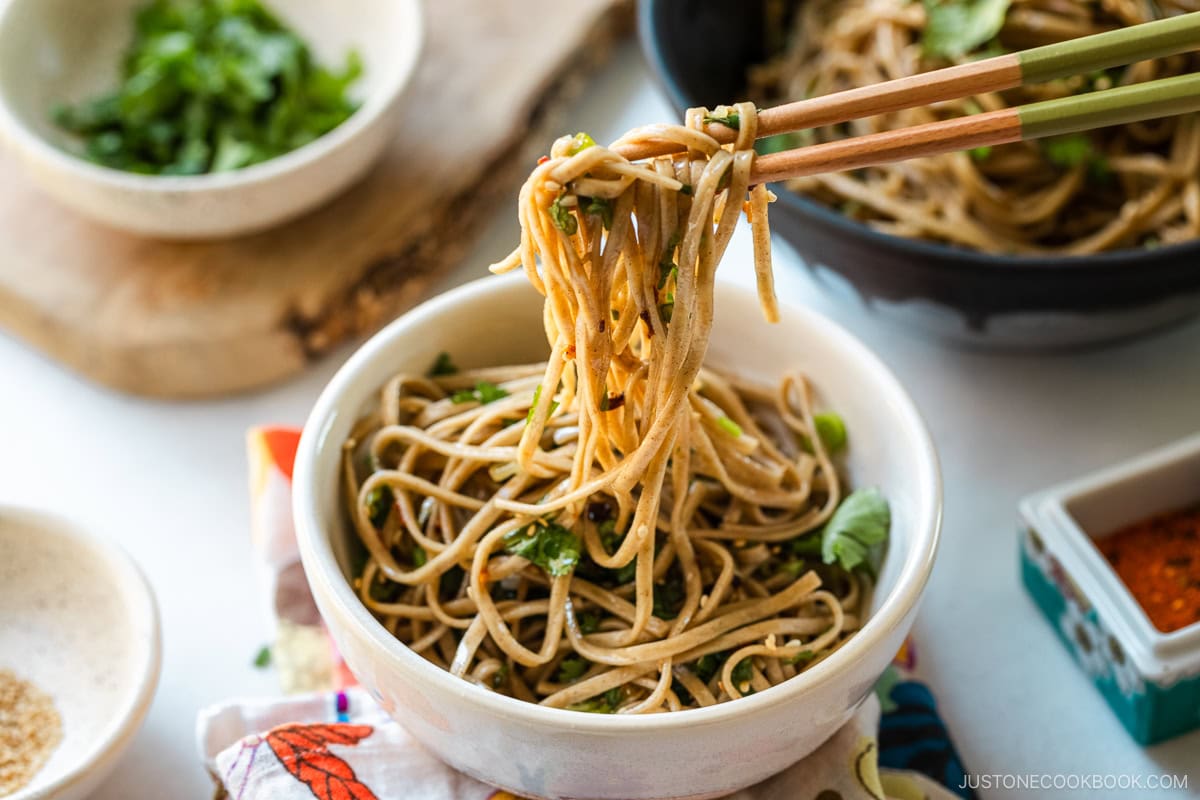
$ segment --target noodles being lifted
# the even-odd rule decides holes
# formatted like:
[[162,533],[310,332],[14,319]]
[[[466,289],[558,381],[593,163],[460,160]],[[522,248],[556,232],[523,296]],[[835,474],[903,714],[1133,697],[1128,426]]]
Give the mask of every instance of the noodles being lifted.
[[546,297],[544,322],[551,353],[548,363],[457,372],[443,357],[429,376],[398,375],[383,390],[379,408],[360,422],[345,449],[346,488],[354,522],[369,555],[358,585],[362,600],[399,639],[437,665],[488,688],[549,706],[603,712],[650,712],[709,705],[781,682],[826,656],[858,626],[870,580],[862,568],[877,560],[887,528],[887,506],[876,492],[854,493],[875,522],[840,554],[828,521],[843,498],[830,452],[845,441],[836,415],[813,415],[806,379],[793,373],[772,390],[703,368],[711,324],[715,268],[745,207],[754,229],[760,293],[767,318],[776,316],[765,225],[769,192],[749,185],[755,112],[746,104],[719,111],[740,117],[739,141],[727,150],[702,131],[703,110],[689,111],[688,126],[653,126],[634,130],[617,144],[669,140],[682,154],[634,164],[583,134],[559,139],[520,193],[521,246],[493,271],[524,268],[530,281]]
[[[945,155],[847,173],[829,174],[790,181],[787,185],[888,233],[951,243],[993,253],[1080,255],[1115,249],[1177,243],[1200,236],[1200,122],[1194,114]],[[790,40],[779,57],[750,71],[751,92],[759,102],[777,103],[832,93],[1011,50],[1024,49],[1200,9],[1200,0],[1020,0],[968,3],[957,0],[806,0],[801,4],[772,0],[770,29],[780,30],[785,9],[797,7]],[[769,147],[784,148],[913,125],[1200,70],[1200,55],[1184,54],[1107,70],[778,137]]]

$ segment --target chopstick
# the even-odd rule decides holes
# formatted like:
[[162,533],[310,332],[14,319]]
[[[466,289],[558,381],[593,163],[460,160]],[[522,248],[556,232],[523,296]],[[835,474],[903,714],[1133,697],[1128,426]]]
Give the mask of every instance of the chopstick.
[[[1200,48],[1200,11],[1118,29],[867,86],[759,110],[756,136],[760,138],[1016,87],[1181,53]],[[913,146],[933,146],[928,127],[946,125],[945,146],[888,159],[894,160],[1031,138],[1035,135],[1017,135],[1013,138],[976,138],[988,136],[1013,136],[1012,121],[995,117],[1006,112],[994,112],[908,129],[920,133]],[[618,151],[631,161],[671,154],[675,149],[672,144],[652,142],[621,146]],[[760,157],[757,162],[777,163],[767,181],[813,173],[786,173],[785,157],[799,151],[788,151]],[[705,131],[724,144],[735,141],[738,132],[720,123],[709,123]],[[1073,131],[1193,110],[1186,109],[1076,127]],[[1031,112],[1035,117],[1056,112],[1049,108]],[[960,139],[981,144],[954,145]],[[1133,101],[1119,94],[1113,102]],[[1076,100],[1103,92],[1063,99]],[[1030,109],[1046,105],[1041,103],[1023,108]],[[796,162],[807,164],[810,155]]]
[[1064,134],[1172,115],[1200,111],[1200,72],[1041,102],[783,151],[755,158],[750,180],[755,183],[766,183],[822,173],[857,169],[920,157]]

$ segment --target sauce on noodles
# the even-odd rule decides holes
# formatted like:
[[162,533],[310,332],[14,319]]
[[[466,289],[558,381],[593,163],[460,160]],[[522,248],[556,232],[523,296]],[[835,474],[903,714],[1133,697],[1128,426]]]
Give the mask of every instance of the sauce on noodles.
[[779,684],[828,656],[860,626],[889,523],[886,501],[872,489],[845,496],[834,455],[847,439],[839,417],[815,412],[806,376],[788,373],[777,386],[760,385],[703,365],[713,317],[714,272],[743,210],[753,225],[760,299],[767,319],[777,318],[766,225],[769,191],[748,184],[753,155],[755,107],[744,104],[724,111],[741,119],[738,141],[724,148],[702,130],[703,109],[689,112],[686,126],[658,125],[635,129],[618,142],[669,141],[681,154],[634,164],[583,134],[558,140],[521,189],[521,246],[493,271],[522,269],[545,299],[544,326],[551,353],[546,363],[458,371],[445,355],[428,375],[399,374],[384,387],[377,407],[361,419],[345,447],[344,476],[348,510],[367,554],[357,587],[363,602],[398,639],[433,663],[483,687],[546,706],[607,713],[646,713],[711,705]]

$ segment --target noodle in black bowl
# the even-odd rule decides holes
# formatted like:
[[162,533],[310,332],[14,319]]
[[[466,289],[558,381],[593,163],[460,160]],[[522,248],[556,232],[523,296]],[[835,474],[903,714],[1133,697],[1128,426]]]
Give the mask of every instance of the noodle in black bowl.
[[848,333],[816,314],[783,304],[778,325],[763,322],[753,292],[717,282],[712,338],[706,363],[747,379],[772,382],[793,368],[811,378],[816,406],[838,410],[850,437],[841,468],[852,487],[879,487],[891,504],[891,525],[887,551],[861,627],[835,649],[796,676],[745,697],[702,708],[642,715],[591,713],[549,707],[507,696],[451,674],[413,651],[368,610],[355,587],[357,539],[344,502],[343,447],[367,412],[379,407],[380,390],[398,372],[421,375],[447,351],[462,370],[544,360],[549,350],[542,327],[544,299],[519,275],[483,279],[435,299],[405,315],[368,342],[329,383],[307,423],[296,463],[294,509],[304,566],[317,603],[337,645],[360,682],[426,747],[461,771],[522,796],[615,798],[718,797],[766,778],[810,753],[847,719],[892,658],[911,625],[932,566],[940,528],[941,490],[936,455],[918,411],[887,368]]
[[[938,336],[989,348],[1053,349],[1105,342],[1151,331],[1194,316],[1200,309],[1200,241],[1192,240],[1150,248],[1129,248],[1081,256],[995,254],[881,232],[807,196],[776,186],[778,201],[772,207],[773,229],[797,250],[819,283],[835,296],[863,302],[877,315]],[[704,3],[697,0],[640,0],[639,23],[643,49],[672,104],[678,109],[729,102],[747,97],[747,68],[769,60],[768,39],[782,40],[783,29],[766,30],[765,11],[771,0],[736,4]]]

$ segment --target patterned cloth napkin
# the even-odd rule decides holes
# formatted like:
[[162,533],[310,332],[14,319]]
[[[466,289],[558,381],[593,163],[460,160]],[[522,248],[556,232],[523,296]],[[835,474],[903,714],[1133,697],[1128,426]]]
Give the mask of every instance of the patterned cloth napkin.
[[[455,772],[426,751],[357,687],[323,630],[300,566],[290,511],[291,473],[300,431],[286,428],[260,428],[249,433],[254,547],[266,593],[268,614],[276,629],[271,658],[285,694],[275,698],[235,700],[201,711],[196,731],[201,755],[216,784],[216,798],[252,800],[512,800],[512,796]],[[731,800],[949,800],[974,797],[963,785],[965,772],[937,712],[932,691],[918,678],[916,646],[909,640],[866,702],[843,728],[812,754],[778,776],[731,796]]]

